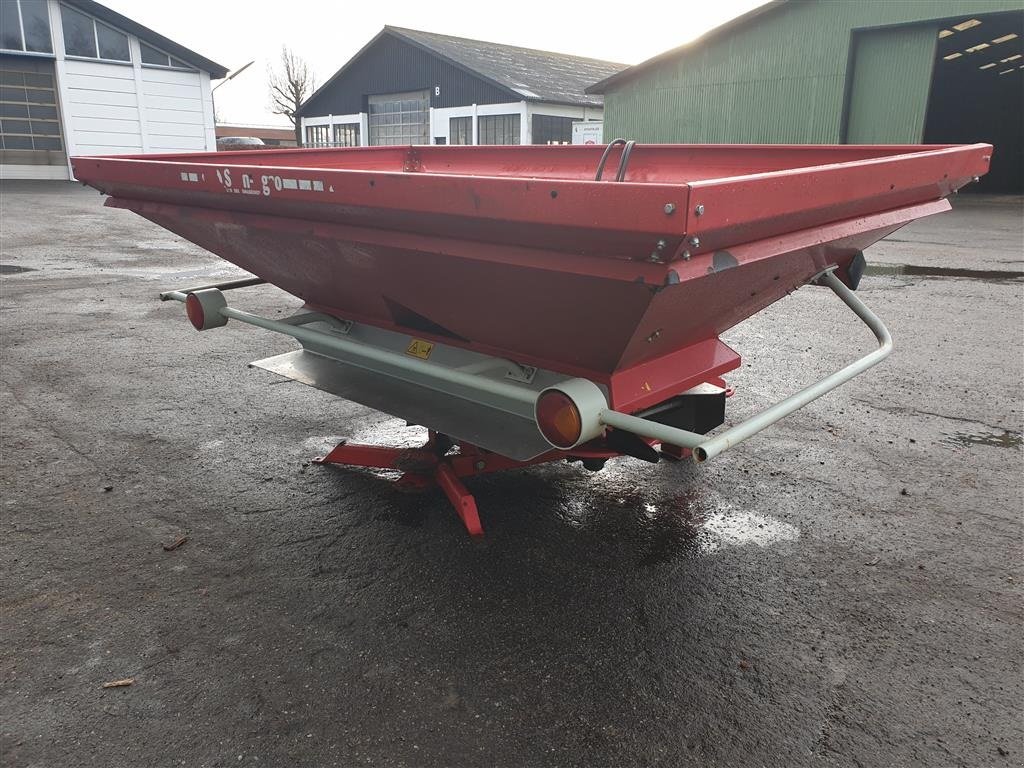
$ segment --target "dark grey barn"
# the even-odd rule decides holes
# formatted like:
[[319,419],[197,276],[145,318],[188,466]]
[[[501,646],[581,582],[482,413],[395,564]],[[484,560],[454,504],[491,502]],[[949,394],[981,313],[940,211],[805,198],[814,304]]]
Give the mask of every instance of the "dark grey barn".
[[602,121],[602,97],[585,94],[586,87],[626,68],[623,64],[387,26],[305,102],[299,113],[306,146],[341,146],[423,144],[541,144],[570,142],[573,122]]

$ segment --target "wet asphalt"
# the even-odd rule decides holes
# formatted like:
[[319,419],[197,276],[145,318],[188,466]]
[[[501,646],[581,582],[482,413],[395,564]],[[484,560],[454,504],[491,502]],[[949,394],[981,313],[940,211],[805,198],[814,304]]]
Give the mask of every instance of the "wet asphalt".
[[[376,474],[308,464],[342,436],[384,444],[421,438],[398,421],[244,365],[292,348],[289,340],[245,326],[195,334],[177,304],[157,302],[157,292],[237,274],[229,265],[126,211],[105,209],[98,194],[64,183],[5,183],[1,191],[0,542],[3,570],[0,622],[0,763],[4,766],[1013,766],[1022,765],[1022,427],[1024,423],[1024,306],[1022,200],[961,197],[954,212],[906,228],[867,253],[869,261],[1008,273],[974,278],[891,272],[865,278],[859,294],[890,324],[898,349],[884,364],[706,466],[614,461],[601,473],[555,464],[471,480],[487,535],[471,541],[439,492],[403,495]],[[870,337],[826,290],[808,287],[733,330],[725,339],[745,356],[727,416],[734,421],[869,348]],[[233,293],[233,303],[272,316],[295,308],[297,301],[266,285]],[[128,678],[134,684],[104,690],[103,683]]]

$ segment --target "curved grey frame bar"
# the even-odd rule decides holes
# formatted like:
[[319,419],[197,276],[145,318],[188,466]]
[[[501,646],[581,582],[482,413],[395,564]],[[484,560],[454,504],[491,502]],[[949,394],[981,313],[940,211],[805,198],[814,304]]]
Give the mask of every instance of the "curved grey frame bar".
[[878,341],[879,346],[869,354],[718,435],[712,437],[671,427],[612,410],[603,411],[600,418],[605,425],[671,444],[692,449],[696,462],[703,462],[738,444],[879,363],[893,351],[892,336],[881,320],[845,285],[834,274],[832,268],[818,275],[817,281],[830,287],[861,319],[871,330]]
[[[706,461],[745,440],[874,366],[890,354],[893,348],[891,335],[880,319],[845,285],[835,276],[833,267],[818,275],[815,281],[827,285],[871,329],[879,343],[879,347],[858,360],[721,433],[712,437],[680,429],[609,409],[600,410],[596,418],[601,424],[665,443],[691,449],[696,462]],[[485,399],[506,398],[532,405],[539,394],[535,389],[483,376],[475,372],[447,368],[423,361],[285,322],[272,320],[226,306],[218,310],[223,316],[290,336],[303,343],[319,343],[327,346],[354,364],[373,369],[373,363],[387,363],[405,371],[413,382],[444,382],[473,388]],[[162,300],[186,301],[188,293],[204,290],[224,290],[257,283],[253,281],[234,281],[185,291],[169,291],[159,295]]]

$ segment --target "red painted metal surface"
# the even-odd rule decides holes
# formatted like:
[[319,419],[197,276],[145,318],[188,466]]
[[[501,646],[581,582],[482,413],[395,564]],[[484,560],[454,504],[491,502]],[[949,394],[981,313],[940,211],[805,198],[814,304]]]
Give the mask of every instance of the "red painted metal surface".
[[[603,147],[393,147],[73,158],[75,177],[115,197],[375,227],[429,234],[447,234],[483,242],[520,243],[569,252],[645,260],[658,239],[665,239],[668,258],[680,258],[685,236],[698,236],[702,244],[684,247],[694,254],[873,212],[939,199],[988,169],[991,146],[908,146],[638,145],[632,153],[624,183],[592,181]],[[614,167],[619,149],[614,150],[608,164]]]
[[[857,253],[915,218],[949,209],[944,197],[988,170],[992,146],[635,146],[623,182],[593,180],[603,147],[391,147],[325,150],[296,150],[71,159],[76,178],[111,196],[107,204],[134,211],[302,299],[310,309],[605,384],[613,409],[636,413],[706,381],[725,388],[721,375],[739,366],[740,357],[717,336],[834,266],[842,280]],[[602,437],[570,452],[552,451],[522,463],[465,443],[455,447],[432,431],[426,445],[412,449],[340,444],[317,462],[398,470],[401,485],[412,488],[441,487],[471,535],[483,534],[476,503],[462,478],[561,459],[601,461],[618,455]],[[685,458],[690,450],[661,444],[662,457]],[[616,168],[623,150],[615,148],[606,168]]]
[[[394,147],[72,159],[77,178],[112,196],[108,204],[131,209],[295,295],[318,311],[589,379],[608,386],[613,407],[634,412],[738,366],[740,358],[716,339],[719,334],[799,287],[828,266],[838,265],[840,276],[855,254],[915,218],[948,209],[944,196],[988,170],[990,145],[936,147],[637,145],[631,156],[624,182],[592,181],[603,147]],[[615,169],[621,149],[615,148],[607,166]]]

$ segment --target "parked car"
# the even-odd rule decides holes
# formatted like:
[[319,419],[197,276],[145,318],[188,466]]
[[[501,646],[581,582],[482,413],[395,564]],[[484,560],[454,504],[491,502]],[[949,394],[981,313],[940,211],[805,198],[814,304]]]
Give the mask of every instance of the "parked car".
[[255,137],[229,136],[231,137],[222,137],[217,139],[217,147],[218,151],[226,151],[247,150],[257,148],[263,148],[265,145],[261,138]]

